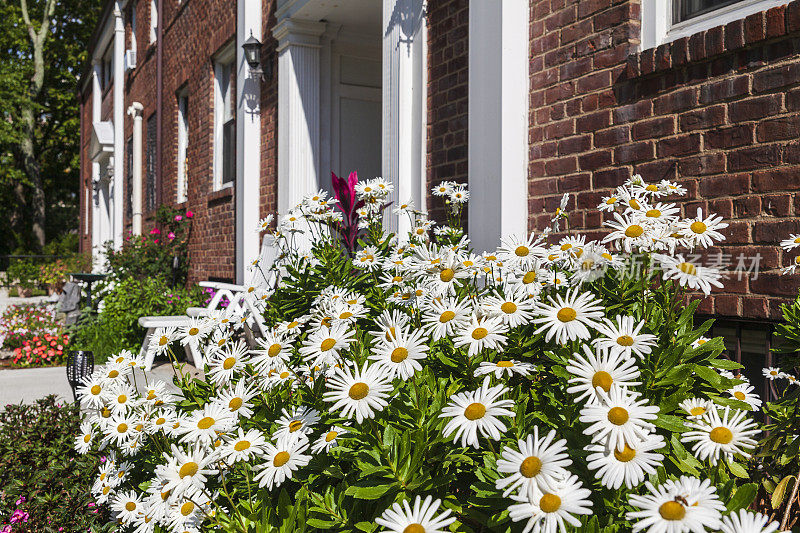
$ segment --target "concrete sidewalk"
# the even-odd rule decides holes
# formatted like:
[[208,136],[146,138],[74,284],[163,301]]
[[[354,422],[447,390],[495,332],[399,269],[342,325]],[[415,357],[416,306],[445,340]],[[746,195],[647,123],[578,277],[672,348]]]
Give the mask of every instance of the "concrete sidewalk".
[[[66,367],[50,367],[48,368],[33,368],[0,370],[0,410],[7,404],[31,403],[50,394],[56,394],[61,400],[73,402],[73,395],[66,376]],[[170,364],[162,364],[153,368],[147,375],[150,380],[162,380],[167,383],[168,389],[176,393],[179,389],[172,384],[173,372]],[[184,370],[189,372],[196,377],[202,374],[188,364]],[[141,374],[137,371],[138,387],[141,393],[144,385]]]

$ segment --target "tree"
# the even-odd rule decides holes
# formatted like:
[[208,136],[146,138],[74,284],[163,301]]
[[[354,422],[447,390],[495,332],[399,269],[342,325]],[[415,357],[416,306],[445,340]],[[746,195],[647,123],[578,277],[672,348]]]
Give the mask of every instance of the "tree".
[[1,0],[0,5],[0,119],[0,211],[10,214],[4,218],[10,225],[0,238],[0,249],[23,251],[40,250],[48,240],[74,229],[77,224],[77,189],[78,185],[80,126],[77,91],[81,70],[86,61],[89,42],[100,12],[101,0]]

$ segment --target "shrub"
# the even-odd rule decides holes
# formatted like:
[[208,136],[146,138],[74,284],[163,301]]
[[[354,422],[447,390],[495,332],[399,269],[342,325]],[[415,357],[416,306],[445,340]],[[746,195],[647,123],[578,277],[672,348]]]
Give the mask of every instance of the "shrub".
[[[411,217],[411,232],[399,239],[382,231],[379,214],[391,186],[380,178],[351,186],[364,204],[355,253],[319,229],[339,219],[325,195],[310,197],[280,220],[276,234],[283,248],[282,280],[268,300],[266,337],[249,353],[239,339],[242,321],[225,313],[194,322],[192,328],[159,331],[165,353],[173,340],[197,344],[208,362],[204,380],[181,376],[182,400],[174,398],[159,385],[121,406],[118,397],[138,379],[142,359],[125,353],[92,374],[83,406],[92,414],[82,436],[129,451],[133,469],[127,482],[97,483],[97,500],[135,509],[120,519],[131,528],[150,515],[169,531],[364,531],[530,531],[622,532],[646,527],[650,518],[658,531],[716,531],[751,505],[758,487],[751,478],[758,426],[751,418],[761,402],[733,372],[742,366],[723,357],[723,340],[704,338],[713,321],[693,322],[699,301],[683,304],[688,290],[708,292],[720,283],[720,271],[676,250],[697,251],[723,239],[724,223],[716,216],[678,217],[676,206],[654,200],[683,189],[671,182],[648,185],[635,176],[598,207],[613,212],[612,231],[601,243],[573,233],[546,243],[547,234],[504,238],[499,250],[476,255],[461,234],[458,215],[469,194],[465,187],[445,182],[433,192],[449,201],[452,221],[430,241],[433,223],[407,206],[397,206],[394,213]],[[310,252],[292,247],[305,227],[314,246]],[[263,285],[247,295],[255,307],[273,288]],[[565,220],[566,196],[552,223]],[[132,421],[143,421],[143,431],[131,431]]]
[[47,533],[88,531],[112,531],[106,508],[95,505],[91,496],[91,486],[94,480],[93,472],[101,465],[102,457],[95,453],[80,455],[73,448],[75,442],[74,435],[80,426],[80,412],[76,405],[64,405],[54,396],[49,396],[31,405],[8,405],[0,413],[0,531],[18,533]]
[[17,285],[24,289],[33,289],[37,284],[40,272],[37,262],[31,259],[17,259],[11,262],[6,273],[7,283]]

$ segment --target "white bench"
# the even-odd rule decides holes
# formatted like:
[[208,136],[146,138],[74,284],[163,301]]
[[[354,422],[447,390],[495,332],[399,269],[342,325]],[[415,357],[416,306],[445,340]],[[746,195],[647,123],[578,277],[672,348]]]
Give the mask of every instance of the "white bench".
[[[205,307],[188,307],[186,315],[168,316],[145,316],[139,318],[139,325],[147,330],[141,347],[140,354],[145,355],[145,370],[149,371],[152,367],[155,352],[148,349],[153,340],[153,334],[158,327],[183,327],[191,323],[191,318],[205,316],[219,309],[224,296],[228,301],[228,309],[233,310],[249,311],[252,319],[256,324],[262,337],[265,333],[265,328],[259,307],[253,298],[249,297],[248,286],[218,282],[207,281],[198,283],[202,287],[215,289],[216,293]],[[253,284],[258,285],[271,282],[269,273],[278,255],[278,249],[275,245],[274,235],[265,235],[263,239],[259,259],[259,266],[252,276]],[[196,368],[202,370],[204,363],[202,355],[198,347],[188,343],[185,348],[187,356],[192,358]]]

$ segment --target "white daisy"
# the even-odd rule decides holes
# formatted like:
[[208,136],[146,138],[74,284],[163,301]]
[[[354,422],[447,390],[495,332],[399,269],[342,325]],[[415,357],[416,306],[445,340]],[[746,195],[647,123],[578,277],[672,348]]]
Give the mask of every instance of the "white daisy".
[[714,466],[721,457],[730,462],[737,454],[749,459],[750,455],[746,450],[752,450],[757,442],[752,437],[760,433],[754,421],[745,418],[748,412],[735,410],[732,415],[729,407],[725,407],[722,417],[717,409],[711,409],[699,422],[691,422],[687,425],[696,430],[683,433],[681,442],[693,442],[692,451],[701,460],[709,459]]
[[737,385],[726,391],[732,398],[746,403],[750,406],[752,410],[756,410],[760,408],[762,404],[762,400],[760,398],[754,391],[755,387],[746,383]]
[[507,338],[505,334],[508,330],[499,317],[487,317],[479,318],[477,315],[473,314],[469,323],[464,325],[456,332],[455,347],[468,346],[468,354],[471,356],[477,355],[486,349],[500,350],[505,344]]
[[663,455],[652,451],[664,448],[665,444],[662,436],[655,434],[651,434],[646,438],[636,443],[632,446],[626,443],[622,451],[597,444],[587,446],[586,451],[591,452],[586,459],[588,467],[592,470],[597,470],[595,475],[603,485],[610,488],[617,489],[624,483],[627,488],[631,489],[639,485],[645,478],[645,474],[654,474],[658,466],[662,464]]
[[172,444],[171,454],[164,454],[166,464],[158,465],[155,470],[156,476],[165,483],[159,492],[163,493],[172,492],[171,496],[176,497],[185,493],[191,494],[204,489],[209,477],[215,475],[218,471],[211,467],[215,459],[214,454],[209,454],[201,443],[197,442],[193,448],[188,448],[186,451]]
[[384,527],[386,532],[401,533],[449,533],[448,526],[456,521],[456,517],[450,517],[451,510],[447,510],[437,515],[436,514],[440,507],[441,499],[433,500],[429,494],[423,501],[418,494],[414,501],[413,510],[409,505],[409,500],[403,500],[403,506],[396,502],[379,517],[375,519],[375,523]]
[[468,300],[463,300],[459,301],[454,298],[433,299],[428,307],[423,310],[422,321],[424,325],[434,341],[447,337],[453,336],[457,330],[469,323],[472,311],[472,306]]
[[613,231],[603,238],[602,243],[615,243],[619,249],[629,253],[641,250],[649,250],[652,246],[651,230],[653,222],[645,218],[641,214],[635,213],[623,215],[613,211],[614,221],[605,221],[604,225],[611,227]]
[[769,522],[769,517],[756,513],[749,512],[745,509],[741,509],[738,513],[732,513],[722,519],[721,533],[775,533],[781,525],[776,521]]
[[568,476],[566,467],[573,463],[567,454],[566,440],[562,439],[555,442],[556,432],[552,429],[545,437],[539,438],[538,426],[533,426],[533,435],[529,434],[525,440],[520,439],[518,443],[519,451],[507,446],[501,451],[501,456],[497,461],[498,474],[512,474],[507,477],[497,478],[496,485],[497,490],[503,490],[504,498],[519,488],[519,494],[530,494],[535,486],[545,491],[557,482]]
[[80,427],[80,430],[78,434],[75,438],[75,448],[78,453],[82,455],[88,453],[94,441],[94,431],[92,425],[88,422],[83,422]]
[[573,353],[573,358],[566,367],[567,371],[574,376],[568,380],[572,385],[566,391],[571,394],[579,394],[575,401],[581,401],[585,399],[590,403],[598,403],[600,399],[596,388],[600,388],[607,393],[611,390],[612,386],[629,388],[640,384],[636,379],[640,376],[640,372],[633,359],[628,357],[623,353],[616,353],[597,350],[597,353],[584,343],[583,348],[586,358],[577,353]]
[[123,525],[127,525],[131,524],[136,515],[143,509],[143,504],[135,491],[129,490],[129,491],[117,493],[112,501],[111,510],[115,512],[118,519],[121,520]]
[[559,530],[563,533],[567,531],[567,524],[574,527],[580,526],[581,521],[574,515],[588,515],[592,514],[590,497],[591,491],[583,487],[577,476],[572,475],[562,480],[545,490],[534,487],[532,495],[517,494],[511,497],[519,503],[509,506],[509,517],[515,522],[527,520],[523,533],[531,532],[536,533],[555,533]]
[[700,420],[709,410],[714,409],[714,404],[709,400],[697,398],[688,398],[680,403],[679,406],[686,414],[688,419]]
[[220,392],[218,397],[214,398],[213,401],[223,406],[229,410],[232,415],[241,418],[250,418],[253,413],[253,404],[249,401],[258,395],[257,391],[251,387],[245,379],[241,379],[235,386],[230,386],[226,389]]
[[774,367],[767,367],[762,369],[762,374],[768,379],[772,381],[780,377],[781,372],[778,368]]
[[[423,329],[418,329],[410,332],[407,328],[395,329],[392,336],[388,334],[379,340],[378,344],[371,349],[371,353],[368,358],[375,361],[389,371],[391,378],[398,377],[404,380],[411,378],[416,371],[423,370],[419,362],[426,358],[428,349],[427,340]],[[386,340],[387,336],[391,340]]]
[[678,481],[668,480],[657,488],[649,482],[644,482],[650,494],[644,495],[629,495],[629,504],[642,510],[627,513],[626,518],[631,521],[636,521],[632,529],[633,533],[646,529],[648,533],[704,533],[707,529],[718,530],[720,526],[721,511],[724,507],[715,494],[716,489],[708,479],[701,483],[695,479],[696,483],[690,483],[691,478],[683,476]]
[[256,341],[261,349],[257,350],[252,350],[250,362],[258,372],[265,372],[272,369],[284,366],[289,361],[292,349],[291,338],[285,338],[284,334],[280,334],[273,330],[269,330],[264,337],[259,337]]
[[283,416],[276,421],[278,428],[273,434],[273,439],[285,438],[302,434],[307,435],[313,431],[313,425],[319,422],[320,418],[318,410],[303,406],[297,406],[293,408],[291,413],[284,408],[282,411]]
[[612,387],[608,393],[598,386],[597,390],[601,401],[597,404],[587,404],[581,409],[579,420],[584,423],[591,424],[583,433],[592,436],[592,442],[601,442],[622,452],[626,443],[637,443],[646,439],[655,428],[652,424],[646,421],[656,419],[659,411],[659,406],[649,406],[646,399],[637,400],[638,394],[629,391],[624,387]]
[[94,374],[84,379],[81,386],[76,389],[76,394],[80,401],[82,407],[88,409],[97,409],[102,408],[105,404],[105,397],[104,390],[110,387],[110,384],[106,384],[105,380]]
[[228,464],[233,464],[239,461],[248,461],[254,457],[263,455],[267,441],[261,431],[255,428],[249,429],[246,434],[242,428],[238,428],[237,434],[227,437],[224,443],[217,451],[220,457]]
[[597,320],[603,317],[603,308],[590,292],[581,293],[577,289],[567,292],[563,298],[557,294],[555,300],[550,295],[548,298],[552,305],[541,303],[537,304],[537,311],[541,316],[533,320],[533,324],[542,324],[534,333],[546,332],[545,339],[548,343],[552,338],[557,343],[562,345],[571,340],[580,339],[587,339],[591,336],[588,328],[596,328],[600,325]]
[[663,279],[673,279],[682,286],[688,287],[691,289],[701,290],[704,294],[709,295],[712,289],[712,286],[720,288],[724,285],[720,282],[721,275],[720,271],[714,267],[704,266],[697,262],[684,258],[684,256],[679,254],[674,257],[655,253],[653,257],[659,261],[663,272]]
[[640,332],[646,323],[640,320],[637,324],[633,316],[617,315],[615,323],[607,319],[596,329],[605,336],[593,341],[599,348],[609,350],[613,353],[621,353],[628,357],[633,354],[640,358],[650,353],[657,340],[657,336]]
[[474,391],[466,391],[452,395],[448,403],[443,409],[440,418],[451,418],[443,430],[443,435],[446,437],[455,432],[454,441],[461,437],[461,445],[479,448],[478,433],[488,438],[499,440],[508,428],[496,417],[503,416],[513,417],[514,413],[508,409],[514,405],[513,400],[498,400],[500,396],[506,392],[507,388],[501,384],[490,388],[490,379],[488,375],[484,380],[481,387]]
[[299,351],[305,361],[314,366],[321,366],[325,365],[332,366],[339,362],[341,352],[348,349],[349,345],[355,340],[355,331],[350,329],[346,323],[339,323],[330,327],[322,326],[308,335]]
[[267,487],[270,491],[274,487],[280,486],[286,479],[292,479],[294,471],[307,465],[312,456],[303,454],[307,449],[309,445],[308,439],[291,437],[278,440],[274,445],[267,441],[264,446],[264,457],[266,461],[255,468],[260,471],[253,479],[258,482],[259,487]]
[[503,360],[495,362],[491,362],[485,361],[480,363],[479,367],[475,370],[474,374],[476,377],[492,373],[494,373],[496,379],[501,379],[506,372],[510,378],[516,373],[520,375],[527,376],[534,370],[534,366],[529,363],[517,361],[518,360]]
[[500,317],[504,324],[512,328],[529,323],[533,316],[533,304],[530,299],[521,297],[511,290],[506,289],[504,297],[498,296],[490,296],[484,299],[481,305],[482,308],[489,316]]
[[338,426],[331,426],[328,430],[321,435],[313,444],[311,448],[312,453],[316,454],[323,451],[327,452],[332,448],[338,445],[338,438],[349,433],[348,429]]
[[676,224],[678,231],[684,239],[687,247],[692,248],[699,246],[706,248],[713,245],[715,241],[721,241],[726,238],[718,231],[725,228],[729,225],[722,222],[722,217],[715,215],[711,215],[705,218],[703,216],[702,209],[698,207],[696,218],[684,219]]
[[196,442],[208,445],[218,438],[218,434],[230,431],[235,424],[235,419],[232,413],[224,406],[214,403],[208,403],[201,408],[190,413],[188,417],[180,422],[180,427],[176,430],[176,434],[182,435],[181,442]]
[[521,237],[514,235],[503,237],[501,240],[501,244],[496,253],[497,259],[511,269],[523,269],[527,270],[535,265],[546,255],[546,251],[542,246],[543,240],[532,233],[526,237]]
[[326,383],[328,390],[323,396],[324,401],[333,403],[329,411],[342,409],[341,416],[349,419],[354,416],[359,424],[366,418],[374,418],[376,411],[382,411],[388,403],[387,399],[392,389],[386,369],[379,365],[369,365],[365,362],[362,369],[336,368],[335,374]]

